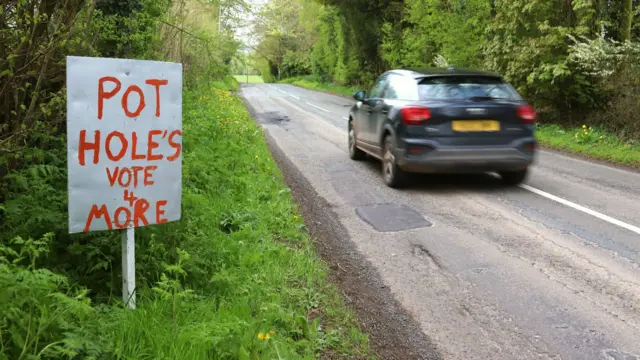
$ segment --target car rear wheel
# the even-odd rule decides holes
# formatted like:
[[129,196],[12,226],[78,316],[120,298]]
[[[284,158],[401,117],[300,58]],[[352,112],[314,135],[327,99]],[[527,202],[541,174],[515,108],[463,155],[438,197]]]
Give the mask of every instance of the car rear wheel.
[[348,135],[348,139],[349,155],[352,160],[363,160],[366,158],[366,154],[356,146],[356,137],[355,130],[353,126],[352,121],[349,121],[348,130],[349,130]]
[[383,179],[386,185],[393,188],[397,188],[401,187],[405,184],[406,178],[406,173],[401,169],[397,166],[394,153],[393,141],[391,136],[386,136],[383,143],[382,170]]
[[528,173],[527,169],[523,169],[523,170],[504,172],[499,173],[501,177],[504,184],[509,185],[517,185],[522,183],[526,178]]

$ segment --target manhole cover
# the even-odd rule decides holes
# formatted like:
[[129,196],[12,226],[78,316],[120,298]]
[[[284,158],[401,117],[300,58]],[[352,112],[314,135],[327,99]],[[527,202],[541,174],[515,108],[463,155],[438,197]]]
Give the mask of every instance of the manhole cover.
[[389,204],[376,204],[356,208],[356,214],[372,226],[378,231],[383,232],[392,232],[432,226],[432,223],[427,220],[420,214],[411,208],[405,205]]

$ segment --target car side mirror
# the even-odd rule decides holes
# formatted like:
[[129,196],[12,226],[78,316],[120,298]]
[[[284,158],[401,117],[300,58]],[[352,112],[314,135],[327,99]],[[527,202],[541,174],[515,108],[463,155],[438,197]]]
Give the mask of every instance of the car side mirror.
[[357,101],[364,102],[366,94],[366,92],[364,91],[358,91],[353,94],[353,98]]

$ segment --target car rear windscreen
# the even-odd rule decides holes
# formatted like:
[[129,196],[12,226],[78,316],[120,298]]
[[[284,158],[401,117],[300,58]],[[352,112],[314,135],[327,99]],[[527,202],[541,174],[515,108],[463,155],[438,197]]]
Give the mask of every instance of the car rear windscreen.
[[428,77],[421,80],[418,85],[418,88],[420,100],[458,100],[487,99],[522,100],[521,96],[518,93],[512,86],[498,78],[477,76],[445,76],[441,77]]

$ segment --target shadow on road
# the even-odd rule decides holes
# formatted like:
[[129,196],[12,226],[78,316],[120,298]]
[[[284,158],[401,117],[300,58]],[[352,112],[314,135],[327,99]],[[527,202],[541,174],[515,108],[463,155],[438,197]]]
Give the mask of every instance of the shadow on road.
[[[485,193],[503,192],[506,190],[516,190],[517,188],[504,185],[498,175],[486,173],[464,174],[424,174],[415,173],[410,174],[406,186],[401,190],[412,192],[418,192],[441,193],[441,194],[466,192]],[[380,177],[381,165],[380,161],[370,157],[365,163],[367,170]]]

